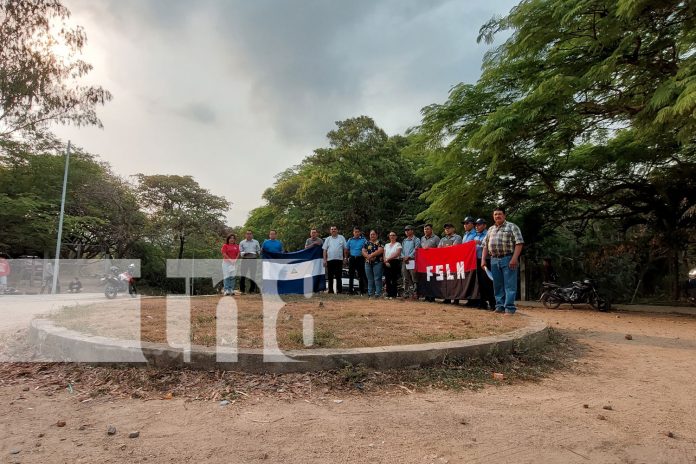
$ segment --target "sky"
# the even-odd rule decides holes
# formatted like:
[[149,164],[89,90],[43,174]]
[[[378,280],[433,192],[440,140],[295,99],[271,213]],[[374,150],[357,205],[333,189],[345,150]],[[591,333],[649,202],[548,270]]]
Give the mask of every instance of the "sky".
[[263,204],[262,193],[273,184],[275,176],[327,144],[326,133],[335,127],[335,121],[362,115],[370,116],[391,136],[419,124],[421,107],[445,101],[450,88],[460,82],[475,82],[479,75],[483,56],[490,46],[475,42],[480,26],[495,15],[504,15],[518,2],[507,0],[348,0],[203,0],[194,2],[178,0],[63,0],[72,13],[71,22],[83,26],[89,39],[82,56],[95,67],[83,82],[101,85],[113,93],[113,100],[97,110],[105,128],[54,127],[55,133],[110,163],[116,173],[125,177],[139,173],[190,175],[211,192],[233,202],[227,216],[230,225],[243,225],[250,210]]

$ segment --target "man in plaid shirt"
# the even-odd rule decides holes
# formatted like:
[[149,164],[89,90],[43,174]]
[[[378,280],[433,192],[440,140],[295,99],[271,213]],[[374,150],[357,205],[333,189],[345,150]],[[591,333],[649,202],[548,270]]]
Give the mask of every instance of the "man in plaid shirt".
[[490,255],[491,261],[491,272],[493,280],[496,303],[495,313],[514,314],[516,310],[515,301],[516,297],[519,263],[519,259],[524,243],[521,231],[517,225],[506,221],[506,216],[503,208],[496,208],[493,212],[494,225],[489,228],[487,236],[484,240],[481,261],[481,267],[486,267],[486,260]]

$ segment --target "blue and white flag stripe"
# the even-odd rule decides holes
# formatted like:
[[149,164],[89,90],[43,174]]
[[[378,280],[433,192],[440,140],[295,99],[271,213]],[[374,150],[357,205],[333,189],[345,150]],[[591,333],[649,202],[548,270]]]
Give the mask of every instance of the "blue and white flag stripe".
[[307,249],[291,253],[282,253],[264,252],[262,265],[263,273],[263,288],[265,293],[292,294],[304,294],[326,290],[326,283],[325,270],[323,264],[323,252],[320,246]]

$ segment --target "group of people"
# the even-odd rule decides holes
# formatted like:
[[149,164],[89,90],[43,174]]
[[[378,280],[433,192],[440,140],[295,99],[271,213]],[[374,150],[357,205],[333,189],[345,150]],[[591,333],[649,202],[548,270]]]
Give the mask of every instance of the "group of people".
[[[359,294],[374,298],[382,297],[382,281],[384,276],[386,283],[386,298],[392,299],[397,296],[397,283],[400,275],[403,281],[403,298],[418,299],[415,260],[417,248],[448,247],[471,241],[476,242],[477,264],[477,275],[480,298],[467,300],[466,305],[494,311],[500,313],[515,314],[515,305],[519,259],[524,242],[519,227],[506,220],[505,210],[497,207],[493,212],[493,225],[488,229],[486,219],[467,217],[462,221],[463,235],[456,234],[454,223],[445,223],[442,238],[433,233],[433,225],[429,223],[423,226],[423,236],[415,236],[415,228],[409,225],[404,227],[404,236],[400,242],[396,231],[389,231],[386,243],[380,240],[376,230],[369,230],[367,239],[360,227],[354,227],[350,238],[346,240],[338,231],[337,226],[331,226],[327,238],[321,239],[317,228],[312,228],[304,248],[321,247],[328,280],[328,293],[342,293],[342,273],[345,263],[348,267],[350,293],[354,293],[356,280]],[[277,231],[271,230],[268,238],[261,244],[254,238],[251,230],[246,230],[244,239],[238,243],[235,233],[228,235],[222,247],[224,280],[223,291],[224,295],[232,295],[235,285],[236,260],[240,260],[240,289],[241,293],[258,291],[254,281],[245,277],[253,267],[253,259],[260,257],[262,252],[284,252],[283,243],[277,239]],[[493,276],[491,281],[486,270]],[[427,301],[435,301],[428,296]],[[443,303],[452,303],[449,299]]]

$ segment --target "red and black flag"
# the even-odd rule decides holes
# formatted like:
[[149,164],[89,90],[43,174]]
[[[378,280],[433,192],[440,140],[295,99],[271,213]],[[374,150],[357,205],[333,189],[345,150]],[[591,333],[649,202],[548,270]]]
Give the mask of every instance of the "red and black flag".
[[476,246],[474,241],[470,241],[463,244],[441,248],[419,248],[416,252],[416,266],[418,285],[418,292],[420,296],[448,299],[465,299],[478,298],[478,288],[476,282]]

